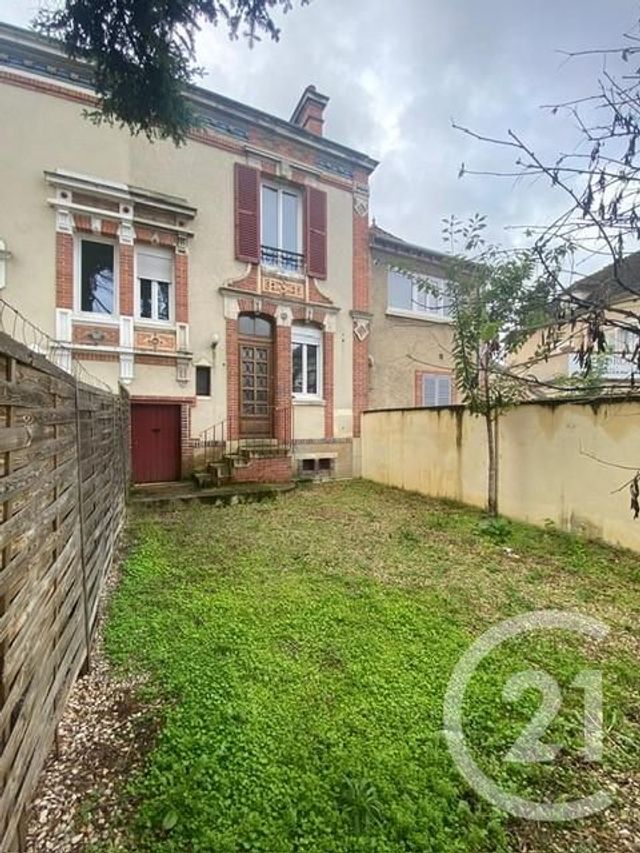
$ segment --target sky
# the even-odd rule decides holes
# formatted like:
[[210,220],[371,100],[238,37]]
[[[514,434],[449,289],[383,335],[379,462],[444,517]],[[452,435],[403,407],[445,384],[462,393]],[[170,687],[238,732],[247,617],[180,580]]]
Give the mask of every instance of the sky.
[[[640,18],[640,0],[368,0],[314,0],[304,6],[293,0],[293,11],[277,17],[282,31],[278,44],[266,38],[251,49],[244,40],[231,42],[222,28],[205,27],[198,37],[198,61],[207,72],[200,85],[284,118],[289,118],[303,89],[311,82],[331,99],[325,114],[325,136],[381,160],[372,180],[371,214],[380,226],[416,243],[442,251],[442,219],[452,214],[463,219],[477,212],[488,216],[491,239],[511,245],[525,238],[517,226],[546,223],[565,206],[563,197],[543,180],[458,176],[463,161],[467,168],[491,171],[510,170],[514,164],[513,152],[474,140],[452,127],[452,121],[491,136],[504,136],[509,129],[517,132],[538,154],[552,158],[560,151],[574,150],[579,136],[573,118],[540,107],[594,93],[602,66],[601,56],[567,58],[563,51],[616,47]],[[31,0],[0,0],[0,20],[26,26],[40,4]]]

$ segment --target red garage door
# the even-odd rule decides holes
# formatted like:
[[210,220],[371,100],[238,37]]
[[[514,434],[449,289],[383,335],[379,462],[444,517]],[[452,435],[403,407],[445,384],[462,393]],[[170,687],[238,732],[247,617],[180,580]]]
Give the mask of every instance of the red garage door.
[[181,470],[180,415],[180,405],[146,404],[132,404],[131,413],[132,453],[133,481],[138,483],[172,481],[180,479]]

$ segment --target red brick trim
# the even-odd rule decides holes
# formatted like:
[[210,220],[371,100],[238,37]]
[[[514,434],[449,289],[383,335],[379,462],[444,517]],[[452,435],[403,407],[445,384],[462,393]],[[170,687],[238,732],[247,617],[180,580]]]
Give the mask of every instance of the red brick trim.
[[125,244],[120,244],[118,253],[119,259],[119,276],[118,280],[119,294],[119,304],[120,314],[128,316],[133,316],[134,312],[134,251],[133,246]]
[[229,440],[236,440],[239,436],[239,374],[238,351],[238,320],[226,319],[226,370],[227,392],[227,423]]
[[56,232],[56,308],[73,309],[74,301],[74,278],[73,274],[74,264],[74,240],[71,234]]
[[189,262],[188,255],[184,254],[175,254],[175,312],[176,322],[181,323],[188,323],[189,321]]
[[335,381],[334,354],[334,332],[323,331],[323,381],[324,387],[323,391],[325,403],[324,416],[324,433],[325,439],[331,439],[334,435],[334,385]]
[[234,468],[232,474],[232,481],[237,482],[280,483],[290,482],[292,478],[292,461],[290,456],[252,459],[246,466]]
[[275,391],[274,396],[275,410],[274,426],[275,438],[284,443],[290,440],[292,433],[292,330],[290,326],[276,326],[275,333]]
[[[370,262],[368,217],[359,215],[354,208],[353,215],[353,307],[355,311],[368,312],[370,296]],[[369,374],[369,356],[368,337],[363,340],[354,335],[353,340],[353,397],[352,401],[353,421],[353,437],[359,437],[361,433],[361,414],[368,406]],[[364,182],[368,181],[365,175]]]
[[191,406],[196,406],[196,397],[164,396],[131,395],[130,398],[130,403],[136,403],[143,404],[147,403],[152,404],[181,404]]
[[177,356],[162,356],[142,355],[135,355],[135,363],[140,364],[155,366],[171,367],[175,366]]
[[82,350],[74,349],[74,357],[81,361],[108,362],[119,362],[119,356],[117,353],[103,352],[90,352],[86,350]]

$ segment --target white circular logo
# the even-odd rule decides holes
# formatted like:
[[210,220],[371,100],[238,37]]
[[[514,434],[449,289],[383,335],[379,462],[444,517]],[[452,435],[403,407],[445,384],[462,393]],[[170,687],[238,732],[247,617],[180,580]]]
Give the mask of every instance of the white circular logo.
[[[604,790],[572,801],[552,802],[535,802],[504,791],[497,783],[482,771],[470,753],[465,740],[462,722],[462,707],[467,686],[482,660],[505,641],[529,632],[544,630],[559,630],[571,631],[596,640],[603,640],[610,630],[598,620],[571,612],[543,610],[508,619],[485,632],[465,653],[456,666],[448,685],[444,706],[444,732],[450,752],[459,771],[474,790],[489,802],[516,817],[541,821],[565,821],[583,818],[603,810],[611,804],[611,798]],[[542,693],[543,703],[504,758],[509,761],[528,763],[553,760],[561,747],[542,743],[539,739],[562,706],[562,693],[555,679],[546,672],[537,669],[516,673],[505,685],[503,697],[508,700],[517,699],[525,689],[534,687]],[[582,688],[585,696],[584,717],[585,746],[583,752],[590,761],[599,761],[602,753],[602,676],[598,670],[583,670],[572,683]]]

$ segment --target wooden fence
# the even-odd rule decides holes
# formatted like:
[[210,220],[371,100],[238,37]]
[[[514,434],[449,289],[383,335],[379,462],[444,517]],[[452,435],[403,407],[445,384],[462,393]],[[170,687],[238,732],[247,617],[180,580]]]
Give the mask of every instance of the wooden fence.
[[128,402],[125,392],[118,396],[83,383],[0,331],[0,852],[22,850],[28,806],[74,681],[88,661],[100,595],[124,519],[126,486],[128,481]]

